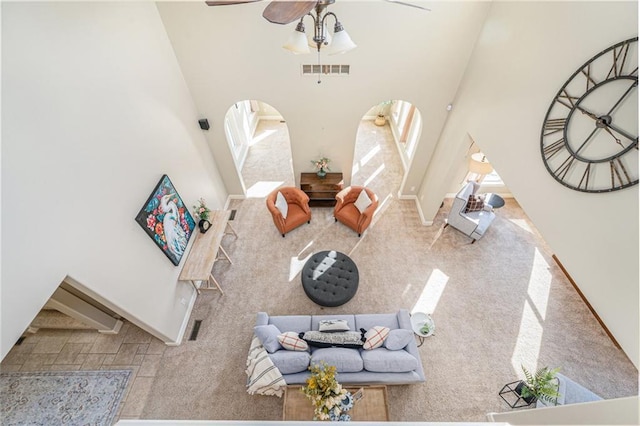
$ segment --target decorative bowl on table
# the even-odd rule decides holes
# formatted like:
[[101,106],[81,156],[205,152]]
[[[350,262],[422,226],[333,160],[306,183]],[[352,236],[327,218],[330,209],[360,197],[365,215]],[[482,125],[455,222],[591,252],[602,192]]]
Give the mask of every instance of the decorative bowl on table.
[[413,332],[422,337],[428,337],[434,334],[435,330],[435,323],[429,314],[420,312],[416,312],[411,315],[411,321]]

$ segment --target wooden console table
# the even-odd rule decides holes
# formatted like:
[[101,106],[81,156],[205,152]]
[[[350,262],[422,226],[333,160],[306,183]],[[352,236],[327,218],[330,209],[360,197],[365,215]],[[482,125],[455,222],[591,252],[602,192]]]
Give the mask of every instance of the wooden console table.
[[[218,258],[218,252],[220,251],[226,260],[233,264],[225,250],[220,244],[223,237],[228,226],[232,234],[237,235],[228,222],[231,212],[228,210],[218,210],[216,211],[211,211],[209,221],[211,222],[211,226],[207,232],[203,234],[196,229],[196,238],[192,246],[179,277],[178,281],[189,281],[200,295],[200,290],[218,290],[224,294],[222,289],[212,273],[212,269],[215,262]],[[206,281],[206,287],[203,283],[199,288],[196,284],[196,280],[202,282]]]
[[[389,416],[387,398],[387,390],[386,386],[363,386],[363,397],[355,403],[352,409],[348,411],[353,421],[389,421]],[[283,420],[288,421],[312,421],[313,417],[313,409],[311,401],[307,398],[301,390],[301,386],[287,386],[285,390],[283,406]],[[346,386],[345,388],[354,394],[361,387]]]
[[335,206],[336,202],[335,198],[338,192],[343,189],[343,173],[327,173],[325,177],[321,178],[315,173],[301,173],[300,185],[302,190],[308,195],[310,199],[309,206],[314,207],[330,207]]

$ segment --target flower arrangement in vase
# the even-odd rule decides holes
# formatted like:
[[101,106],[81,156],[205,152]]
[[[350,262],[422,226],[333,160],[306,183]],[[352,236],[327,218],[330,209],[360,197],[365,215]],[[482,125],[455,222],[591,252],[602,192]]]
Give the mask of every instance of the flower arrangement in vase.
[[200,198],[197,204],[193,206],[194,210],[194,215],[200,219],[198,225],[201,232],[204,233],[208,230],[211,225],[208,219],[211,211],[206,205],[204,198]]
[[316,160],[311,160],[311,162],[317,170],[317,175],[321,178],[325,177],[327,171],[330,171],[329,165],[328,165],[330,161],[329,159],[325,157],[321,157],[320,159]]
[[336,370],[336,366],[330,366],[323,362],[323,363],[311,365],[309,369],[312,373],[301,390],[312,403],[314,408],[314,415],[313,420],[350,421],[350,416],[345,413],[352,408],[354,400],[352,395],[338,383],[335,377]]

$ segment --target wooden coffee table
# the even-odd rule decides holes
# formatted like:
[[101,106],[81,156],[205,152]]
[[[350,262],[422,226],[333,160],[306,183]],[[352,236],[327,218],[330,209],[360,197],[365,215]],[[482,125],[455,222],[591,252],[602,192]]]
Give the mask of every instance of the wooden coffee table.
[[[363,390],[363,397],[355,403],[353,408],[347,412],[353,421],[389,421],[389,417],[387,399],[387,390],[386,386],[362,386]],[[283,401],[283,420],[288,421],[311,421],[313,418],[313,408],[311,402],[304,394],[301,390],[301,386],[286,386]],[[355,393],[360,387],[345,386],[351,393]]]

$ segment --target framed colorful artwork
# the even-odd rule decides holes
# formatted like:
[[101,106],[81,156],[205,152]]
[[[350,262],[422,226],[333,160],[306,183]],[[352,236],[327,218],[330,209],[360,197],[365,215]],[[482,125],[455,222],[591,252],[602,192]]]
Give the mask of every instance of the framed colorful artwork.
[[154,241],[167,257],[177,266],[180,262],[195,227],[195,222],[189,211],[185,206],[168,176],[164,174],[135,218],[136,221]]

